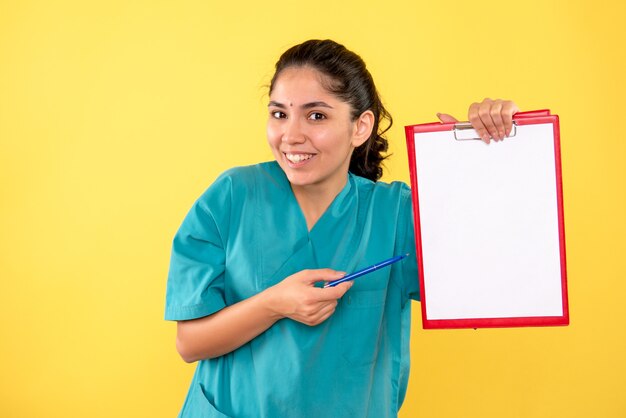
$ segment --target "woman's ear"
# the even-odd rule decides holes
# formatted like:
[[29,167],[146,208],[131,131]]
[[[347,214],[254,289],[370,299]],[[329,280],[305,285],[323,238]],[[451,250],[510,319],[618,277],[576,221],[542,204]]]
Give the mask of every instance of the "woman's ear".
[[352,140],[352,144],[355,148],[363,144],[371,135],[374,124],[375,117],[371,110],[367,110],[361,114],[355,122],[353,135]]

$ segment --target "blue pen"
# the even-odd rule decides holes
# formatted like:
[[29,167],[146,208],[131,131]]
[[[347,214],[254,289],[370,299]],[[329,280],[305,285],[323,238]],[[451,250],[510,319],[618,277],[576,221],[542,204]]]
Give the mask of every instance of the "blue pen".
[[352,280],[359,277],[389,265],[401,260],[410,254],[403,254],[405,255],[396,256],[382,262],[373,265],[356,272],[347,275],[340,279],[329,282],[324,285],[324,288],[333,287],[341,283]]

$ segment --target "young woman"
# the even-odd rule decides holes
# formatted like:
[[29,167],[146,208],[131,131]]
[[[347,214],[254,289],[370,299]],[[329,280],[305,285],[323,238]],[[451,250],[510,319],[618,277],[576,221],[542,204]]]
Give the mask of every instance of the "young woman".
[[[391,126],[391,118],[383,106],[362,58],[333,41],[310,40],[287,50],[279,59],[271,84],[267,137],[276,161],[231,169],[220,176],[194,204],[174,239],[167,291],[165,319],[177,321],[177,349],[186,362],[199,362],[180,417],[395,417],[404,399],[409,372],[410,299],[419,300],[410,190],[404,182],[378,183],[387,143],[382,125]],[[487,100],[471,105],[468,118],[485,141],[502,139],[509,133],[516,107],[512,101]],[[324,289],[319,284],[394,256],[409,253],[410,258],[351,282]],[[455,121],[450,115],[441,115],[442,122]]]

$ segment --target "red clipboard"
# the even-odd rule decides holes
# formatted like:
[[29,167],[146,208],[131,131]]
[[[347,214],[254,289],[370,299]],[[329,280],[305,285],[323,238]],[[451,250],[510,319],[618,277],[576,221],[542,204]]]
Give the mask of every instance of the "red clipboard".
[[559,118],[548,110],[516,113],[510,138],[487,145],[481,141],[468,123],[427,123],[405,127],[410,168],[417,257],[418,261],[423,325],[424,329],[542,326],[569,325],[559,125]]

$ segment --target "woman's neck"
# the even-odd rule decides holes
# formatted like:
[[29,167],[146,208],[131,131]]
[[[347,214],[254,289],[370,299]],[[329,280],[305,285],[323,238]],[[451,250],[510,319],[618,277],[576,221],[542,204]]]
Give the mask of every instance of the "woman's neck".
[[338,194],[343,190],[348,180],[348,175],[342,181],[332,185],[324,184],[317,185],[297,186],[291,185],[295,197],[305,218],[308,230],[310,231],[325,212]]

